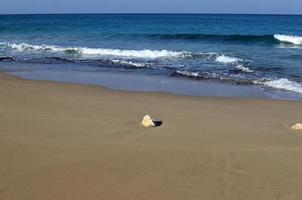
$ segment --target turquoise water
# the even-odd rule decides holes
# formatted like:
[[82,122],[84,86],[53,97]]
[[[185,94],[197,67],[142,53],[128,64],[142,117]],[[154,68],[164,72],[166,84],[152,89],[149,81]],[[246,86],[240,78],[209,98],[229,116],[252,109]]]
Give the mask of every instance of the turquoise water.
[[33,73],[39,71],[72,73],[85,72],[100,74],[105,72],[116,73],[131,73],[141,76],[146,76],[211,82],[220,84],[235,85],[255,86],[267,91],[281,91],[298,95],[302,94],[302,16],[268,15],[189,15],[143,14],[137,15],[108,14],[104,15],[0,15],[0,69],[16,72],[24,71]]

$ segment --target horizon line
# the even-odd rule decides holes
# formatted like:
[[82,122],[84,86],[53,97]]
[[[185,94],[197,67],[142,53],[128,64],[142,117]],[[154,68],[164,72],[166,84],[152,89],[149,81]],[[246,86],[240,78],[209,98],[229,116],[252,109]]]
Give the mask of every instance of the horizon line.
[[203,13],[199,13],[191,12],[193,13],[187,12],[103,12],[98,13],[90,12],[92,13],[86,12],[88,13],[82,12],[69,12],[63,13],[57,12],[59,13],[0,13],[0,15],[116,15],[114,14],[119,15],[117,14],[124,15],[150,15],[154,14],[161,15],[271,15],[290,16],[301,16],[302,14],[298,14],[280,13],[209,13],[205,12]]

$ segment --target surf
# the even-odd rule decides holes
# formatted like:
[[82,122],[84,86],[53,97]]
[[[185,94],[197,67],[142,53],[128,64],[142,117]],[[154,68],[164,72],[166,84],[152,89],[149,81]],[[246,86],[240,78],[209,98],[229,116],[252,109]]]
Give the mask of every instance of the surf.
[[14,51],[29,52],[27,51],[36,52],[59,52],[69,54],[79,54],[83,56],[92,56],[96,55],[105,56],[125,57],[144,58],[148,59],[165,58],[179,58],[190,57],[194,56],[192,53],[183,51],[156,50],[145,49],[143,50],[132,50],[112,49],[100,48],[78,47],[63,47],[51,45],[36,45],[24,43],[19,44],[13,43],[1,43],[0,46],[4,47],[5,49],[9,49]]
[[302,84],[300,83],[295,82],[290,80],[286,78],[281,78],[279,79],[278,79],[262,82],[263,85],[277,89],[281,89],[283,90],[290,91],[298,93],[302,93]]
[[281,42],[288,43],[296,45],[302,45],[302,36],[285,35],[278,34],[274,34],[274,38],[279,41]]
[[225,54],[223,54],[219,56],[214,60],[217,62],[225,64],[230,64],[237,63],[244,60],[242,60],[242,59],[234,57],[223,55]]

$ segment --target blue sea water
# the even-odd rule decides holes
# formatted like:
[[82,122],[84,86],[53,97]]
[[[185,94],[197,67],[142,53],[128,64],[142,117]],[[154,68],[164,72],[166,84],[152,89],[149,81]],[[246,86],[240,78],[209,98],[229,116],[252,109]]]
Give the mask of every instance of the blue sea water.
[[[69,74],[62,76],[63,81],[76,73],[91,73],[96,79],[109,72],[117,74],[130,74],[164,79],[183,80],[222,84],[228,88],[229,85],[238,85],[242,88],[259,88],[265,92],[276,92],[289,94],[301,99],[302,89],[302,16],[294,15],[218,15],[174,14],[71,14],[69,15],[0,15],[0,69],[6,70],[16,74],[31,74],[43,72],[42,79],[47,79],[47,74],[56,73]],[[198,87],[204,87],[200,83]],[[77,81],[81,82],[80,76]]]

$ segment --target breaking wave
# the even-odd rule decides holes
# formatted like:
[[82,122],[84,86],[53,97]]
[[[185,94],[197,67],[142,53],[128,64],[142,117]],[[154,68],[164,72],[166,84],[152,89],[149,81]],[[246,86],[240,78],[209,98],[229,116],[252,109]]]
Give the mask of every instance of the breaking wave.
[[260,43],[275,44],[279,42],[292,43],[290,44],[301,45],[302,43],[302,36],[282,35],[283,34],[261,35],[227,35],[205,34],[148,34],[144,36],[146,37],[155,39],[170,40],[198,40],[202,41],[221,42],[225,41],[226,42],[238,42],[245,43],[243,42],[256,43]]
[[178,57],[182,58],[187,57],[193,57],[194,54],[187,52],[182,52],[163,50],[148,50],[150,49],[142,50],[131,50],[109,49],[99,48],[77,47],[64,47],[49,45],[35,45],[24,43],[20,44],[10,43],[1,43],[0,46],[4,47],[4,48],[13,50],[18,51],[23,51],[46,52],[63,52],[69,54],[80,54],[84,56],[91,56],[96,55],[105,56],[126,57],[145,58],[149,59],[164,58],[173,58]]
[[[209,34],[201,34],[195,33],[197,34],[146,34],[142,36],[153,39],[170,40],[190,40],[194,41],[198,40],[209,41],[214,41],[221,42],[219,41],[234,42],[261,42],[274,43],[275,41],[273,37],[273,35],[229,35]],[[136,35],[139,37],[142,35]]]
[[[238,58],[224,55],[225,54],[219,54],[212,52],[205,53],[201,52],[177,51],[161,50],[152,50],[148,49],[140,50],[132,50],[112,49],[100,48],[78,47],[64,47],[52,45],[36,45],[25,43],[18,44],[14,43],[0,43],[0,48],[11,51],[20,52],[28,52],[41,53],[42,57],[46,55],[45,53],[49,53],[52,55],[56,53],[60,53],[66,56],[61,59],[65,59],[68,55],[74,55],[91,58],[96,57],[128,58],[141,59],[169,59],[173,58],[178,59],[192,59],[213,60],[219,63],[224,64],[232,64],[240,62],[245,62],[249,61]],[[144,64],[139,63],[124,61],[123,62],[119,59],[116,59],[112,62],[118,64],[132,65],[138,67],[142,66]]]
[[284,35],[279,34],[275,34],[274,37],[276,39],[279,41],[286,43],[288,43],[296,45],[302,45],[302,37],[300,36]]
[[250,73],[254,72],[254,70],[252,70],[247,67],[242,65],[238,65],[237,67],[236,65],[236,69],[237,69],[243,72]]
[[221,55],[217,57],[215,61],[220,63],[227,64],[233,64],[238,62],[243,61],[243,60],[239,58],[233,57],[222,55]]
[[290,43],[297,45],[301,45],[302,43],[302,37],[300,36],[295,36],[278,34],[266,35],[229,35],[207,34],[146,34],[143,36],[149,38],[153,39],[170,40],[195,40],[208,41],[215,42],[215,41],[219,42],[223,41],[230,42],[246,42],[255,43],[260,42],[270,44],[276,44],[277,42],[278,41]]

